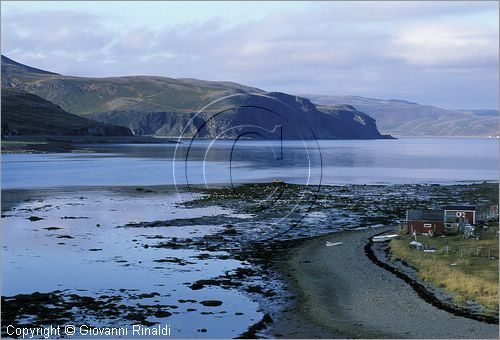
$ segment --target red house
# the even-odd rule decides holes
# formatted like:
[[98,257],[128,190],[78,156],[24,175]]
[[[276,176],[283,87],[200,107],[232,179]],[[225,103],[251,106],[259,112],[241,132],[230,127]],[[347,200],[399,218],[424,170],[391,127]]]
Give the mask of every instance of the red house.
[[445,224],[444,221],[444,210],[416,210],[412,209],[407,211],[407,232],[411,234],[414,232],[422,234],[429,234],[429,232],[433,235],[440,235],[444,233]]

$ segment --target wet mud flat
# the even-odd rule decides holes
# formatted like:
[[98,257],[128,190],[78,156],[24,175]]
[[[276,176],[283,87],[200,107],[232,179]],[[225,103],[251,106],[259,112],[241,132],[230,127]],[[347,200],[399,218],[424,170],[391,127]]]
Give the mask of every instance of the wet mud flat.
[[[291,282],[294,274],[281,269],[301,245],[318,236],[350,230],[375,230],[396,225],[408,206],[425,207],[453,202],[459,198],[464,201],[488,200],[498,196],[498,185],[488,183],[445,186],[437,185],[404,185],[378,186],[358,185],[314,187],[276,183],[214,188],[176,188],[169,186],[104,188],[75,188],[4,192],[2,196],[3,256],[2,334],[7,324],[26,325],[84,323],[97,327],[130,325],[136,322],[145,325],[170,324],[173,337],[220,337],[313,336],[316,329],[320,335],[344,335],[326,330],[306,317],[299,320],[288,331],[273,332],[285,319],[283,315],[297,305],[300,295]],[[301,325],[301,332],[294,333],[296,325]]]

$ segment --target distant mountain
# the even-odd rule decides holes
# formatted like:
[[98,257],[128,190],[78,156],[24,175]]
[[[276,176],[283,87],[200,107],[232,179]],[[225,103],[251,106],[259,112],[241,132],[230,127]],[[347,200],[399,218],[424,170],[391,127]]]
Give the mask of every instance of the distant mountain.
[[131,136],[132,132],[128,128],[109,125],[77,116],[69,113],[63,110],[58,106],[35,95],[24,91],[8,88],[2,88],[1,93],[1,118],[2,136],[23,135],[80,135],[103,136]]
[[346,104],[370,115],[377,121],[377,125],[382,133],[404,136],[498,136],[499,114],[497,110],[449,110],[402,100],[392,99],[387,100],[354,96],[337,96],[303,95],[316,104],[333,105]]
[[[109,124],[127,126],[137,135],[149,135],[177,137],[185,127],[183,137],[191,137],[195,135],[202,138],[212,138],[216,136],[227,138],[247,137],[278,138],[368,139],[387,138],[378,132],[374,119],[348,105],[339,105],[329,106],[312,104],[308,99],[277,92],[267,92],[259,89],[225,81],[206,81],[194,79],[178,79],[150,76],[135,76],[100,78],[91,78],[66,76],[29,67],[2,56],[2,86],[30,92],[61,107],[65,111]],[[269,132],[279,126],[280,136]],[[198,111],[203,108],[203,113],[197,115]]]
[[470,110],[462,109],[463,110],[458,110],[458,111],[466,113],[472,113],[481,116],[497,116],[499,115],[499,111],[497,110],[479,109],[474,110]]

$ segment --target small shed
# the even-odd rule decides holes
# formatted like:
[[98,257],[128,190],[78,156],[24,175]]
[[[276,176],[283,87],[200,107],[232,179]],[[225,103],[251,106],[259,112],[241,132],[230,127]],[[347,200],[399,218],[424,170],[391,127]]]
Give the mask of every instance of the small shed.
[[424,233],[426,234],[431,233],[434,235],[439,235],[444,233],[444,210],[424,210],[408,209],[407,212],[407,232],[411,234],[414,232],[422,234]]

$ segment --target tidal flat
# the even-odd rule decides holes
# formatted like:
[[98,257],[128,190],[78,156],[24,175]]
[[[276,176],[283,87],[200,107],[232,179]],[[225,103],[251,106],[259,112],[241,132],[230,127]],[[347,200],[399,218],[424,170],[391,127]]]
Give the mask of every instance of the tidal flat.
[[[304,303],[303,284],[308,279],[295,273],[293,263],[312,242],[324,252],[324,244],[315,240],[326,235],[342,236],[346,232],[360,244],[366,241],[366,234],[396,228],[408,207],[423,208],[450,203],[486,201],[498,204],[498,183],[485,183],[446,185],[364,185],[306,186],[281,183],[268,183],[216,188],[160,186],[136,187],[73,187],[33,190],[6,190],[2,192],[3,253],[2,282],[2,334],[7,325],[90,324],[96,327],[169,324],[175,338],[290,337],[336,337],[405,335],[405,331],[382,332],[373,328],[373,318],[346,319],[349,328],[328,327],[310,316],[317,307],[302,309],[291,318],[286,316]],[[340,286],[326,276],[322,283],[339,296],[352,296],[349,285]],[[367,264],[366,277],[359,273],[357,284],[369,294],[374,283],[369,273],[374,264]],[[489,337],[493,329],[485,324],[485,332],[475,330],[463,337]],[[322,302],[334,305],[338,312],[350,307],[335,300]],[[358,257],[363,264],[365,254],[352,251],[351,262]],[[341,271],[350,276],[350,263],[345,262]],[[404,312],[400,305],[394,304],[393,313]],[[408,286],[395,277],[398,287]],[[348,333],[355,329],[363,329],[362,333]],[[321,261],[334,262],[325,257]]]

